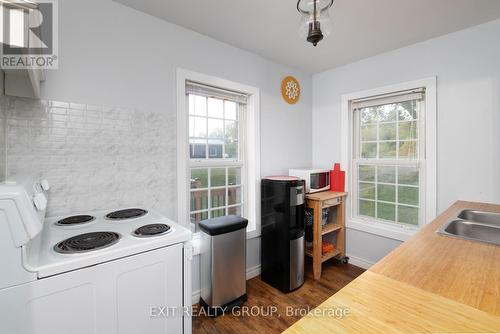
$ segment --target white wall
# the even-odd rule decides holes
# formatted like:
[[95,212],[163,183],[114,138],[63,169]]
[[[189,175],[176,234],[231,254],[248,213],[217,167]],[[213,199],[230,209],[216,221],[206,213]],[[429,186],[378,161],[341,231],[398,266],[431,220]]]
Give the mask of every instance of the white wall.
[[[261,176],[286,172],[288,168],[311,165],[311,77],[296,70],[267,60],[261,57],[128,8],[108,0],[59,0],[59,70],[49,71],[41,93],[43,99],[98,105],[107,105],[166,113],[167,118],[175,117],[176,107],[175,75],[177,67],[212,75],[260,88],[261,106]],[[280,95],[280,80],[287,75],[295,75],[303,87],[301,101],[293,106],[285,104]],[[249,241],[247,249],[249,267],[256,266],[260,263],[258,239]],[[176,219],[176,205],[176,188],[166,189],[170,203],[165,205],[164,213],[171,218]],[[175,127],[168,127],[163,130],[169,133],[168,138],[175,138]],[[194,289],[197,289],[197,272],[195,267]],[[175,167],[175,150],[170,158]]]
[[[284,172],[290,167],[310,164],[311,137],[310,133],[311,77],[293,69],[267,60],[261,57],[139,12],[108,0],[66,0],[59,2],[59,70],[48,72],[46,81],[42,89],[42,98],[96,104],[118,105],[128,107],[155,109],[175,116],[175,68],[180,67],[258,87],[261,91],[261,142],[266,143],[261,150],[262,175]],[[293,106],[284,104],[279,92],[281,80],[287,73],[297,77],[302,86],[303,94],[299,103]]]
[[[341,161],[340,131],[341,95],[437,75],[437,106],[438,122],[437,126],[438,168],[438,212],[442,212],[457,199],[500,203],[500,84],[500,20],[492,22],[366,59],[352,64],[313,75],[313,165],[317,167],[329,167],[335,161]],[[377,262],[400,242],[350,229],[347,234],[347,252],[356,259],[370,263]]]

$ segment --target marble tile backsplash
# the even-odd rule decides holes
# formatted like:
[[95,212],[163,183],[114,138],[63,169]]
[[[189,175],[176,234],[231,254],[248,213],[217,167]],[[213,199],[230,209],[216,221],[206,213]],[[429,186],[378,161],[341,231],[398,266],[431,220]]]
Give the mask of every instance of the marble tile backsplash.
[[0,107],[5,115],[6,141],[4,145],[6,152],[6,178],[22,173],[39,173],[51,183],[48,216],[57,216],[99,210],[136,206],[156,209],[174,219],[176,207],[176,148],[175,117],[162,112],[119,107],[99,106],[53,101],[8,97],[0,97]]

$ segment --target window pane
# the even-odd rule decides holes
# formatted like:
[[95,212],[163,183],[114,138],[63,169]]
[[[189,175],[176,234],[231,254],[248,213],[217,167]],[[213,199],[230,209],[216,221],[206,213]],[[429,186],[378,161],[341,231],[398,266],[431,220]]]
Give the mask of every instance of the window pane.
[[378,106],[377,108],[378,112],[378,118],[380,122],[395,121],[396,121],[397,117],[396,106],[395,104],[389,104],[387,105]]
[[194,139],[190,139],[190,158],[195,159],[205,159],[206,157],[206,140]]
[[376,141],[377,139],[377,126],[375,125],[367,125],[361,127],[361,141]]
[[210,117],[223,118],[224,114],[222,113],[224,112],[223,107],[223,100],[219,99],[212,98],[208,98],[208,116]]
[[419,183],[419,175],[418,168],[416,167],[398,167],[398,184],[414,185],[418,185]]
[[190,215],[190,219],[192,223],[198,223],[198,222],[203,220],[208,219],[208,211],[202,211],[204,212],[195,213]]
[[238,122],[235,121],[225,120],[225,158],[230,159],[238,159],[238,136],[239,138],[238,129]]
[[229,188],[228,189],[228,205],[239,204],[242,202],[241,195],[241,187],[231,187]]
[[191,194],[191,200],[190,198],[191,206],[190,204],[191,211],[196,211],[206,209],[208,208],[208,192],[207,190],[203,190],[201,191],[192,191]]
[[219,159],[223,157],[223,141],[219,139],[208,139],[208,154],[209,158],[214,159]]
[[417,101],[406,101],[398,104],[398,108],[399,120],[403,121],[406,120],[406,121],[413,120],[417,119],[416,102]]
[[387,183],[393,183],[394,185],[396,178],[396,167],[394,166],[378,166],[377,168],[378,172],[377,176],[378,178],[378,182]]
[[377,144],[375,143],[362,143],[361,146],[361,157],[364,158],[376,158],[377,154]]
[[194,114],[200,116],[206,116],[206,98],[202,96],[194,96],[194,104],[195,106],[194,110]]
[[402,159],[408,159],[413,160],[418,158],[418,153],[417,142],[415,141],[403,141],[399,142],[399,158]]
[[377,187],[377,192],[378,200],[389,202],[396,202],[396,190],[395,186],[391,185],[386,185],[378,184]]
[[190,185],[191,189],[202,188],[207,188],[208,186],[208,169],[204,168],[206,169],[191,169],[191,178],[190,182],[191,186]]
[[236,142],[230,142],[226,141],[225,146],[225,154],[224,158],[229,159],[237,159],[238,157],[238,143]]
[[371,107],[370,108],[366,108],[360,109],[360,120],[362,124],[364,124],[373,123],[377,121],[377,111],[375,108]]
[[418,208],[410,207],[406,206],[398,205],[398,220],[399,222],[413,225],[418,225]]
[[396,136],[396,127],[397,123],[385,123],[379,125],[379,140],[391,140],[395,141],[397,139]]
[[395,221],[396,217],[396,213],[395,204],[390,204],[381,202],[377,202],[377,217],[382,219],[391,221]]
[[375,200],[375,184],[373,183],[364,183],[360,182],[359,185],[359,194],[360,198],[368,199],[372,199]]
[[210,194],[211,198],[211,208],[221,207],[226,205],[226,189],[224,188],[220,188],[218,189],[212,189]]
[[417,187],[413,187],[399,186],[398,189],[398,203],[405,204],[415,205],[418,206],[419,202],[419,190]]
[[226,120],[225,123],[225,137],[226,141],[234,141],[238,139],[238,131],[237,122],[235,121],[230,121]]
[[379,145],[379,158],[384,159],[392,159],[396,158],[396,142],[381,142]]
[[212,168],[211,171],[211,187],[225,186],[226,184],[226,169],[224,168]]
[[213,138],[222,138],[224,137],[223,124],[223,120],[215,119],[208,119],[208,137]]
[[360,200],[359,203],[359,214],[364,216],[375,217],[375,202],[371,201]]
[[371,165],[360,165],[359,168],[359,180],[364,181],[369,181],[374,182],[375,180],[375,166]]
[[189,119],[189,136],[191,137],[195,137],[202,138],[206,137],[206,133],[207,127],[206,118],[200,117],[196,117],[190,116]]
[[399,140],[417,139],[418,138],[417,127],[417,123],[418,122],[415,121],[411,122],[403,122],[399,123]]
[[224,216],[226,215],[225,210],[226,210],[225,208],[221,208],[221,209],[212,210],[211,213],[211,218],[213,218],[217,217]]
[[236,215],[241,216],[241,206],[234,206],[236,207],[232,207],[228,208],[228,215]]
[[241,183],[241,168],[228,168],[228,185],[240,185]]
[[229,101],[224,101],[225,106],[225,114],[224,118],[227,119],[233,120],[237,120],[237,106],[235,102]]
[[188,105],[189,115],[194,115],[195,113],[195,96],[191,94],[189,94],[188,99]]

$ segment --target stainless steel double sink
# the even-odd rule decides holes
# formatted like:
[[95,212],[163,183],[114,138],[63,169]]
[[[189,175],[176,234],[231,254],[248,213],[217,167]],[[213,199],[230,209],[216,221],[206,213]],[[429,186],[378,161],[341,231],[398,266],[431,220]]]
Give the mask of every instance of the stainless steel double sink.
[[464,210],[459,213],[457,217],[452,219],[440,227],[436,232],[443,235],[455,237],[463,239],[500,245],[500,213],[475,210]]

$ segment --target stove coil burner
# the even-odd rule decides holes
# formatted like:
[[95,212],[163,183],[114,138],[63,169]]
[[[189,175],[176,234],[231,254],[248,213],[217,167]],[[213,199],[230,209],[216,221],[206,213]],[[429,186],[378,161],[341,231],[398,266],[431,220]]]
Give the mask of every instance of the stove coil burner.
[[137,218],[143,216],[147,214],[147,211],[142,209],[136,208],[129,208],[131,209],[127,209],[115,211],[107,214],[105,218],[112,220],[122,220],[126,219]]
[[66,239],[60,242],[54,246],[55,251],[59,253],[64,253],[68,254],[77,253],[82,253],[105,248],[110,246],[118,242],[121,236],[117,233],[111,232],[105,231],[107,232],[94,232],[82,234]]
[[88,223],[96,219],[94,217],[90,215],[75,215],[77,216],[73,216],[67,217],[56,222],[55,225],[61,226],[65,226],[78,225]]
[[171,231],[171,227],[169,225],[165,224],[156,223],[154,224],[150,224],[142,226],[136,229],[133,233],[134,236],[141,237],[147,237],[163,235],[168,233]]

